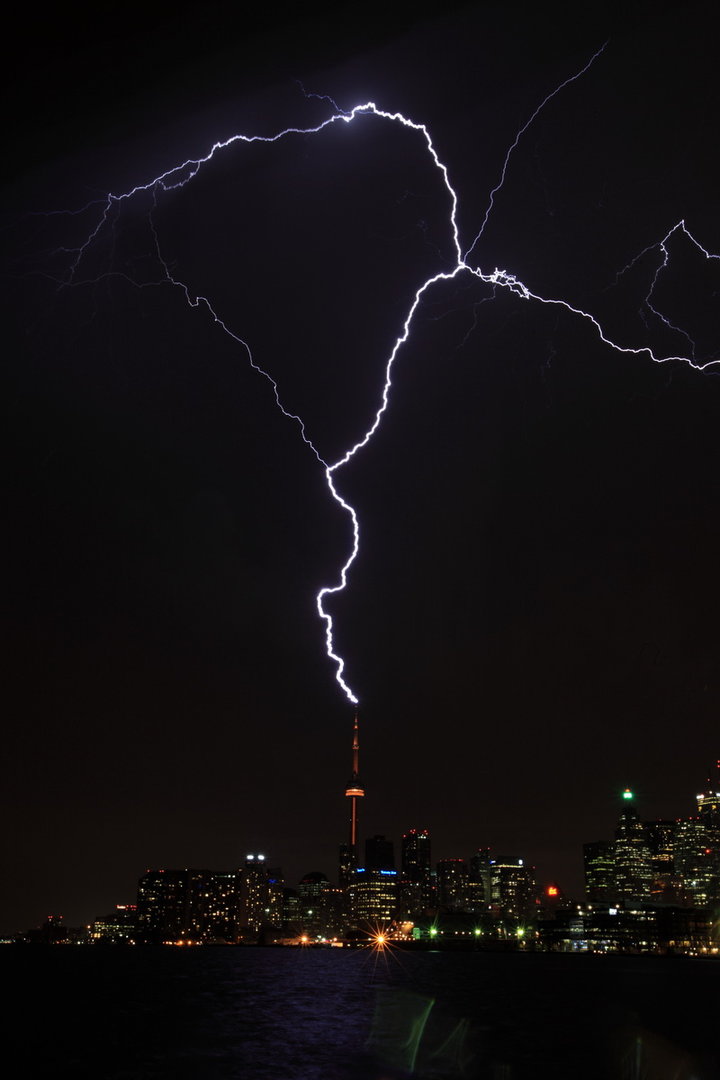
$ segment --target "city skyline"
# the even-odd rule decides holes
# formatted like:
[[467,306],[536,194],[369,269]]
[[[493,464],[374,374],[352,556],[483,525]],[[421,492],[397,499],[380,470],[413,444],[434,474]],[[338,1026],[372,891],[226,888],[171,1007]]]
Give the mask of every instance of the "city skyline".
[[[13,869],[0,918],[5,929],[43,917],[51,883],[58,907],[84,921],[132,888],[139,866],[231,865],[238,852],[287,850],[287,875],[333,867],[346,830],[347,731],[354,715],[333,679],[314,598],[348,553],[348,523],[329,499],[319,463],[277,409],[271,389],[203,308],[158,281],[158,244],[172,273],[206,296],[274,378],[328,461],[368,427],[385,361],[421,282],[456,265],[447,230],[447,191],[412,132],[371,123],[335,124],[325,140],[302,136],[273,146],[237,146],[184,189],[112,205],[112,224],[85,262],[91,285],[57,286],[109,192],[125,192],[233,134],[307,127],[365,100],[425,125],[458,193],[458,229],[468,244],[476,234],[514,138],[542,102],[605,46],[585,75],[553,97],[520,138],[475,256],[484,269],[505,268],[539,294],[594,311],[628,347],[693,352],[702,363],[718,358],[717,269],[680,231],[658,248],[678,220],[712,252],[719,252],[715,63],[702,6],[594,14],[569,26],[558,11],[451,6],[443,16],[347,14],[351,35],[310,14],[277,23],[261,15],[224,34],[221,8],[199,13],[181,5],[169,17],[145,12],[141,26],[68,25],[55,15],[27,36],[33,53],[18,51],[14,86],[35,122],[13,113],[2,202],[11,261],[5,277],[6,590],[3,610],[8,712],[5,863]],[[581,843],[602,836],[616,792],[632,786],[646,818],[683,817],[703,763],[718,756],[720,382],[712,373],[615,352],[568,313],[460,278],[427,294],[397,361],[392,401],[374,443],[342,473],[342,490],[361,514],[364,543],[345,594],[332,600],[338,647],[360,699],[363,837],[429,827],[436,851],[449,859],[489,841],[500,852],[522,851],[542,875],[581,887]]]
[[[613,840],[585,841],[582,846],[583,886],[574,893],[555,875],[538,876],[535,866],[518,851],[501,851],[486,843],[467,852],[432,860],[432,834],[428,828],[407,827],[395,856],[395,841],[382,834],[361,836],[353,799],[349,834],[355,845],[340,841],[334,873],[314,866],[293,880],[266,852],[247,853],[218,871],[199,863],[192,867],[151,867],[139,878],[137,896],[114,905],[121,912],[151,910],[158,903],[156,918],[167,908],[166,890],[170,881],[170,908],[180,920],[183,904],[177,897],[203,889],[220,904],[229,904],[240,886],[235,884],[236,875],[243,880],[243,906],[252,912],[246,932],[256,936],[264,926],[278,929],[289,920],[302,924],[301,908],[287,908],[285,894],[313,897],[323,913],[317,927],[321,934],[350,927],[361,931],[405,918],[436,913],[480,914],[494,910],[491,897],[508,891],[511,907],[495,909],[493,919],[509,913],[516,918],[543,918],[543,904],[564,906],[639,903],[713,910],[720,899],[720,758],[710,765],[702,791],[695,795],[695,812],[674,820],[639,818],[634,792],[628,787],[616,794],[616,807],[620,814]],[[345,798],[359,791],[359,723],[356,709],[352,727],[352,774]],[[151,934],[147,914],[141,917],[147,925],[139,940],[156,943],[169,935],[160,922]],[[64,915],[51,912],[45,925],[51,936]],[[318,883],[322,882],[327,893],[321,904]],[[275,887],[270,900],[266,894],[268,882]],[[514,908],[516,894],[524,898],[519,908]],[[225,882],[232,882],[231,891],[224,897]],[[235,935],[218,929],[212,936]],[[495,867],[499,876],[491,887]],[[95,916],[87,925],[105,917]]]

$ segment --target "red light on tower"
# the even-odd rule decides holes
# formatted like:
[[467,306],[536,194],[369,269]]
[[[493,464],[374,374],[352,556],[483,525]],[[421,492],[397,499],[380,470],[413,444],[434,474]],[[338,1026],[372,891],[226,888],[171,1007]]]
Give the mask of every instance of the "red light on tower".
[[555,898],[559,895],[559,888],[555,885],[548,885],[546,890],[546,894],[548,897]]

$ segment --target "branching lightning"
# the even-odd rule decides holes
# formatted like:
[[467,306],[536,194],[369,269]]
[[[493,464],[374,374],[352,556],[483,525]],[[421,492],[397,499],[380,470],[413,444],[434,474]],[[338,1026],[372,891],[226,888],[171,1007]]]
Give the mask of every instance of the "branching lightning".
[[[181,291],[190,308],[204,308],[224,333],[245,351],[251,368],[269,382],[279,411],[297,426],[301,437],[323,470],[330,495],[349,518],[352,530],[351,548],[334,584],[324,585],[316,595],[317,612],[325,627],[325,651],[335,667],[335,678],[350,703],[359,702],[345,675],[345,662],[335,649],[333,620],[325,601],[344,590],[360,548],[360,526],[356,509],[342,496],[337,483],[339,473],[373,438],[389,405],[394,361],[410,337],[416,313],[429,292],[441,282],[447,282],[467,273],[491,287],[493,299],[500,289],[506,289],[520,299],[563,308],[571,315],[590,324],[603,344],[619,352],[648,358],[657,364],[677,359],[700,371],[720,361],[698,362],[691,335],[671,322],[654,304],[656,286],[670,262],[669,243],[680,233],[708,260],[720,258],[706,250],[688,230],[684,219],[674,224],[660,241],[650,244],[619,273],[617,281],[643,258],[654,256],[658,262],[645,300],[646,309],[669,330],[677,332],[688,344],[688,355],[657,355],[650,346],[627,346],[611,339],[595,316],[564,299],[540,295],[509,270],[496,268],[489,272],[469,260],[482,239],[498,194],[504,185],[511,158],[526,131],[542,111],[562,91],[585,75],[606,49],[604,44],[581,69],[556,86],[540,103],[516,133],[506,153],[497,183],[490,191],[482,222],[471,243],[463,250],[457,222],[458,198],[445,164],[440,160],[427,127],[397,112],[384,111],[371,100],[344,111],[328,96],[305,94],[325,103],[333,113],[315,127],[289,127],[270,135],[235,135],[213,144],[204,156],[188,159],[157,176],[120,194],[110,193],[77,211],[60,211],[69,215],[97,212],[95,223],[80,245],[58,251],[66,260],[66,269],[59,282],[62,287],[78,287],[118,273],[114,269],[100,275],[84,276],[84,267],[100,238],[113,230],[121,206],[147,194],[152,202],[149,217],[160,274],[157,281],[136,282],[126,274],[120,275],[139,287],[170,285]],[[325,460],[313,442],[302,418],[284,407],[279,386],[271,374],[256,363],[249,343],[229,326],[208,297],[194,294],[186,283],[175,277],[163,253],[154,213],[161,195],[189,185],[204,166],[234,144],[274,143],[297,136],[317,136],[337,123],[351,124],[360,116],[371,116],[381,123],[399,125],[414,132],[425,144],[426,150],[440,176],[448,199],[447,226],[455,261],[451,269],[433,275],[418,285],[398,336],[388,353],[377,409],[364,435],[332,463]]]

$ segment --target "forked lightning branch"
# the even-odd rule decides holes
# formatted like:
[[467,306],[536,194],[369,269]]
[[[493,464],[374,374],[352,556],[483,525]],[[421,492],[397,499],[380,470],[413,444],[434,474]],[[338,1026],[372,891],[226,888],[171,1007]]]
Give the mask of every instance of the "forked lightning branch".
[[245,143],[274,143],[299,137],[321,137],[335,124],[351,125],[360,117],[368,117],[381,124],[405,128],[415,133],[440,176],[447,203],[447,232],[454,254],[454,266],[419,283],[395,341],[389,343],[384,375],[378,390],[376,409],[361,439],[351,445],[333,462],[324,460],[308,434],[303,418],[284,407],[281,388],[273,376],[255,362],[251,346],[217,309],[210,297],[196,294],[174,274],[164,253],[162,240],[152,209],[149,216],[160,274],[154,282],[128,280],[138,288],[167,284],[181,291],[190,307],[204,310],[245,353],[248,364],[270,384],[278,410],[297,426],[300,436],[322,468],[329,493],[350,520],[352,535],[350,549],[333,582],[322,587],[316,595],[317,613],[324,624],[326,653],[335,667],[335,678],[348,700],[356,705],[359,699],[346,676],[344,658],[336,651],[333,619],[325,603],[345,589],[360,548],[360,524],[356,510],[343,495],[337,483],[343,467],[370,442],[381,423],[388,406],[395,358],[411,336],[416,313],[435,286],[467,274],[494,288],[507,290],[522,300],[564,309],[570,317],[588,322],[605,345],[618,352],[646,357],[659,364],[676,359],[700,371],[720,361],[698,362],[690,333],[674,324],[656,307],[655,295],[659,280],[670,264],[670,242],[678,233],[685,237],[706,260],[720,259],[701,245],[682,220],[673,224],[662,238],[647,245],[621,274],[630,269],[640,258],[655,255],[657,262],[645,299],[646,305],[667,328],[678,332],[688,345],[685,354],[667,355],[657,353],[649,346],[633,347],[612,339],[592,312],[580,308],[563,298],[541,295],[506,268],[483,269],[475,257],[515,151],[529,127],[548,103],[603,59],[604,45],[580,69],[555,87],[514,134],[500,168],[497,182],[489,194],[478,230],[468,245],[464,247],[458,228],[458,197],[451,181],[449,168],[438,156],[428,127],[398,112],[388,112],[369,101],[344,111],[328,98],[324,98],[332,114],[314,127],[289,127],[270,135],[237,134],[214,144],[204,156],[187,160],[125,193],[112,193],[78,211],[61,211],[73,216],[98,208],[94,224],[79,247],[59,249],[67,264],[60,283],[66,287],[81,287],[117,273],[113,270],[98,274],[87,271],[91,256],[117,225],[116,218],[121,206],[150,193],[155,209],[165,194],[191,184],[202,168],[232,146]]

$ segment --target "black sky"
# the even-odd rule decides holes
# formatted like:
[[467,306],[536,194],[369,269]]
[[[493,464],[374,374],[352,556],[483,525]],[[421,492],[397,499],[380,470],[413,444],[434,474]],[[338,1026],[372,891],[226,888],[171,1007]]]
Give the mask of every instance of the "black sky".
[[[568,22],[559,9],[453,8],[437,19],[399,8],[389,25],[373,8],[316,9],[282,23],[223,7],[175,8],[133,20],[130,8],[109,6],[101,23],[17,26],[17,66],[5,99],[12,152],[3,201],[10,259],[6,276],[4,637],[6,886],[1,927],[31,925],[52,909],[79,923],[133,897],[137,876],[149,866],[230,867],[259,847],[293,879],[313,868],[334,875],[336,846],[344,836],[351,711],[335,685],[313,599],[346,553],[348,526],[327,496],[321,471],[237,346],[171,287],[136,288],[156,276],[146,202],[129,207],[85,263],[97,283],[58,291],[59,247],[76,245],[92,218],[25,216],[26,211],[76,209],[105,191],[123,191],[235,132],[265,133],[322,119],[323,104],[305,100],[295,80],[348,106],[370,99],[428,125],[459,196],[462,236],[475,236],[508,145],[542,98],[609,41],[591,72],[547,107],[522,139],[476,257],[484,270],[506,267],[538,293],[590,309],[622,343],[676,353],[688,344],[641,306],[657,262],[649,254],[617,283],[615,274],[681,218],[708,249],[719,252],[716,62],[705,8],[642,7]],[[612,352],[587,325],[553,307],[531,304],[462,279],[431,292],[396,363],[391,407],[372,445],[341,474],[340,488],[361,513],[362,549],[347,595],[333,606],[339,646],[361,701],[364,831],[399,837],[408,827],[429,827],[436,857],[470,855],[479,845],[528,858],[572,891],[581,887],[581,842],[611,834],[619,788],[632,784],[647,817],[687,814],[718,748],[720,384],[716,375]],[[320,451],[332,459],[367,427],[385,360],[420,282],[453,264],[445,194],[418,138],[366,119],[323,136],[228,151],[184,190],[162,199],[154,220],[172,271],[212,303],[279,383],[284,402],[303,416]],[[671,320],[688,328],[702,360],[720,355],[719,271],[679,238],[655,298]]]

